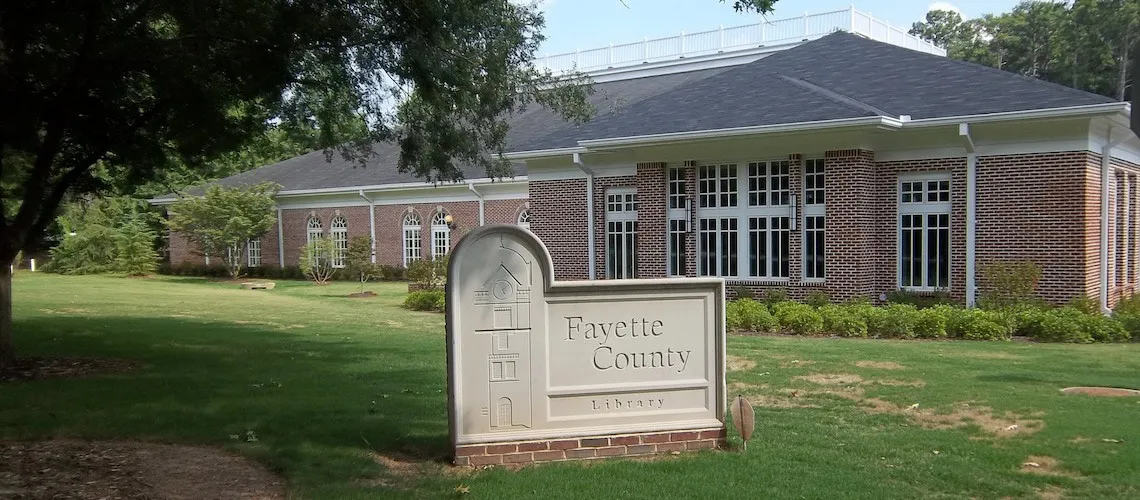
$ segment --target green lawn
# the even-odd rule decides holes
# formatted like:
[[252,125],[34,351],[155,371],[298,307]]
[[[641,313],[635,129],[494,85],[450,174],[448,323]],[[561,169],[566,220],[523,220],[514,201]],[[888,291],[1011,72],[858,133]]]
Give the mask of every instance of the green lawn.
[[[403,284],[369,284],[379,298],[348,299],[351,283],[320,287],[284,281],[273,291],[244,291],[230,285],[185,278],[128,279],[101,277],[67,277],[24,272],[14,278],[16,339],[19,355],[116,357],[138,361],[143,367],[127,374],[0,384],[0,439],[81,438],[129,438],[222,445],[256,458],[284,476],[298,498],[454,497],[456,485],[468,486],[470,498],[568,497],[573,498],[1036,498],[1040,492],[1075,498],[1140,498],[1140,398],[1098,398],[1060,393],[1064,386],[1097,385],[1140,388],[1140,345],[1047,345],[1003,343],[850,340],[730,336],[728,348],[734,369],[728,376],[732,394],[745,393],[757,405],[757,432],[746,451],[712,451],[663,459],[547,464],[514,471],[498,469],[459,474],[427,459],[447,454],[445,351],[442,315],[402,311]],[[425,456],[422,475],[393,475],[370,454]],[[1019,471],[1031,456],[1054,475]]]

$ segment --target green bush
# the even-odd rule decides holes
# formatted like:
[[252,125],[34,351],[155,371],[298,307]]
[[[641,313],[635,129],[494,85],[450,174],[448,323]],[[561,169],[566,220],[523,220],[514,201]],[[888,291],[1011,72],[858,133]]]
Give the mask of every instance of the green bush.
[[423,311],[430,311],[443,312],[446,308],[446,299],[444,291],[440,290],[423,290],[409,293],[404,302],[404,307],[412,310]]
[[984,264],[979,267],[979,280],[981,291],[979,306],[985,309],[1002,309],[1036,303],[1032,295],[1042,275],[1042,267],[1031,261],[998,261]]
[[1132,339],[1140,338],[1140,314],[1130,313],[1126,313],[1124,314],[1114,314],[1113,317],[1119,321],[1122,326]]
[[1087,314],[1100,314],[1100,303],[1098,299],[1086,295],[1082,295],[1073,298],[1069,303],[1068,306],[1079,310]]
[[402,281],[406,279],[406,269],[400,266],[384,265],[378,265],[379,279],[383,281]]
[[820,308],[829,304],[830,304],[830,296],[825,290],[813,290],[806,295],[805,303],[813,307]]
[[833,305],[826,305],[818,309],[823,322],[823,331],[828,334],[835,335],[842,337],[866,337],[868,330],[867,325],[860,314],[852,307],[845,307]]
[[1140,294],[1134,294],[1129,296],[1119,299],[1113,309],[1113,314],[1119,314],[1140,315]]
[[1131,336],[1122,323],[1118,319],[1098,313],[1094,315],[1085,315],[1081,320],[1081,325],[1084,332],[1095,342],[1123,342],[1129,340]]
[[1040,335],[1042,322],[1049,312],[1049,310],[1040,308],[1030,307],[1022,307],[1010,311],[1013,319],[1012,335],[1019,336],[1036,338]]
[[770,311],[774,312],[773,307],[781,303],[789,301],[786,291],[784,289],[776,288],[765,290],[764,295],[763,302],[769,307]]
[[732,290],[734,296],[736,300],[747,299],[754,299],[755,295],[753,291],[749,288],[744,286],[735,286]]
[[947,336],[947,326],[948,318],[951,313],[952,307],[947,305],[940,305],[929,308],[921,309],[916,312],[914,327],[914,332],[917,337],[929,339],[944,338]]
[[884,307],[858,306],[863,318],[867,325],[869,334],[874,337],[908,339],[916,336],[915,327],[917,320],[917,308],[909,304],[892,304]]
[[820,333],[823,329],[823,319],[819,312],[810,306],[795,302],[788,301],[778,303],[773,306],[773,313],[782,328],[798,335],[808,335]]
[[412,262],[408,265],[406,274],[408,280],[412,282],[417,290],[428,290],[441,289],[447,281],[448,256],[427,260],[417,260]]
[[952,304],[953,302],[950,298],[948,292],[942,291],[928,292],[916,292],[900,289],[887,293],[887,302],[890,304],[902,304],[911,305],[917,308],[926,308],[944,304]]
[[998,313],[976,309],[963,309],[953,308],[947,318],[947,333],[949,337],[970,340],[1009,340],[1012,330],[1005,317]]
[[1042,314],[1036,327],[1031,333],[1036,340],[1048,342],[1091,343],[1093,339],[1084,328],[1085,318],[1091,316],[1073,307],[1065,307]]
[[733,331],[770,332],[775,331],[779,324],[764,305],[752,299],[745,298],[730,302],[726,307],[726,322],[728,329]]

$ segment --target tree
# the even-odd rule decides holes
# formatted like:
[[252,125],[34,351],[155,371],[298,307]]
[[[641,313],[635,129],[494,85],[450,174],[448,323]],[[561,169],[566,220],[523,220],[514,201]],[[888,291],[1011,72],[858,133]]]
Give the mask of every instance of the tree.
[[145,202],[125,197],[114,197],[70,202],[55,222],[59,230],[59,243],[50,250],[51,260],[43,269],[47,272],[57,272],[65,274],[123,273],[130,275],[145,275],[153,273],[157,265],[158,255],[155,249],[155,233],[151,228],[155,217]]
[[273,197],[279,186],[268,183],[245,187],[225,188],[216,185],[208,188],[204,196],[183,198],[170,206],[166,225],[171,231],[179,233],[196,245],[207,255],[222,256],[231,277],[236,279],[241,276],[249,240],[264,235],[276,221]]
[[346,253],[346,259],[344,271],[347,275],[359,281],[360,285],[360,294],[364,294],[364,286],[367,281],[379,275],[379,271],[376,265],[372,261],[372,241],[370,237],[366,236],[359,236],[352,239],[349,243]]
[[[39,0],[0,2],[0,88],[8,105],[0,107],[0,369],[12,363],[10,265],[17,252],[41,237],[64,198],[108,190],[109,181],[92,167],[102,163],[112,178],[138,185],[168,170],[175,159],[194,171],[221,153],[234,150],[269,127],[272,117],[283,123],[312,123],[322,147],[337,147],[343,156],[366,161],[372,141],[390,141],[402,146],[398,169],[429,180],[462,178],[456,163],[471,161],[500,176],[506,169],[494,153],[503,152],[506,116],[535,103],[550,107],[575,123],[593,114],[586,100],[590,81],[573,77],[561,80],[528,64],[541,41],[542,16],[535,7],[501,0],[341,0],[248,0],[234,3],[209,0]],[[419,112],[397,117],[395,109],[410,95],[417,97]],[[363,137],[344,142],[358,123],[349,116],[366,116],[369,129]]]
[[963,32],[969,29],[957,12],[946,10],[930,10],[925,17],[925,21],[913,23],[908,33],[943,47],[948,47],[953,44],[960,42],[963,37]]
[[332,257],[334,250],[334,244],[330,237],[320,237],[309,242],[301,248],[299,266],[303,274],[317,285],[325,285],[331,280],[336,270],[332,263]]

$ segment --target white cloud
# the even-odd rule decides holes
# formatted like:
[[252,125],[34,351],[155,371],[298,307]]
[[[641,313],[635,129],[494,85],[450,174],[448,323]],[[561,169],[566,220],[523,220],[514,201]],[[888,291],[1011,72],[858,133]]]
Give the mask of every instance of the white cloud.
[[964,19],[966,19],[966,15],[962,11],[961,9],[949,2],[938,1],[930,4],[928,8],[928,11],[942,10],[955,12]]

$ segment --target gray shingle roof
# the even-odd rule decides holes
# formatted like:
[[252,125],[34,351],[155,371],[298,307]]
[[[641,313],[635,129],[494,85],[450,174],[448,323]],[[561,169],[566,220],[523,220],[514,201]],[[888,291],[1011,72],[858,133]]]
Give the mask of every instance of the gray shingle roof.
[[[577,128],[546,109],[537,106],[510,118],[507,151],[517,152],[572,147],[580,140],[598,139],[864,117],[909,115],[914,119],[970,115],[1108,103],[1113,99],[1004,71],[924,53],[871,40],[844,32],[836,33],[740,66],[685,72],[595,84],[591,100],[598,109],[597,117]],[[281,184],[285,190],[313,189],[418,182],[417,178],[396,172],[398,150],[394,144],[378,144],[364,169],[334,153],[331,163],[320,150],[218,181],[225,186],[269,181]],[[477,168],[465,168],[465,178],[486,177]],[[526,175],[525,167],[518,165],[515,175]]]

